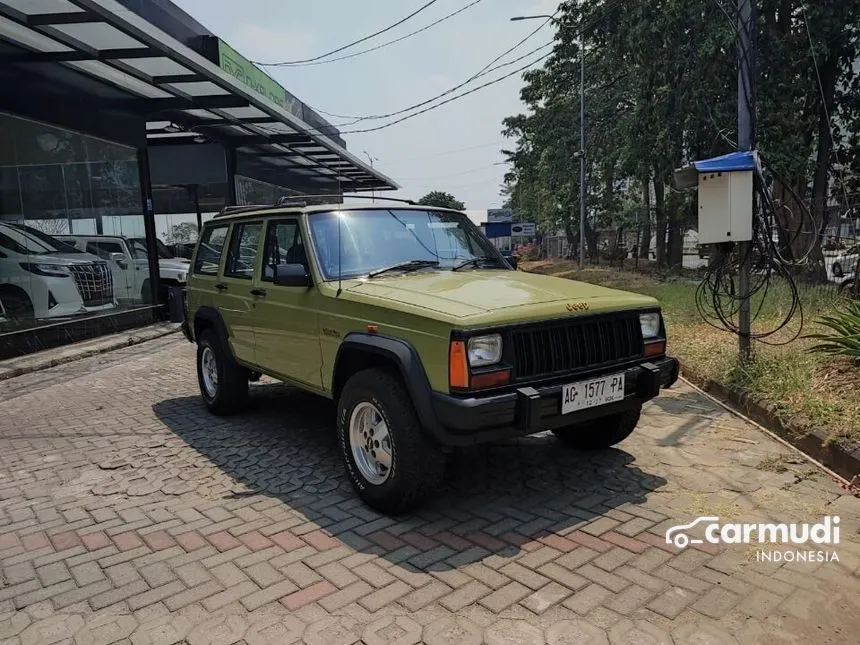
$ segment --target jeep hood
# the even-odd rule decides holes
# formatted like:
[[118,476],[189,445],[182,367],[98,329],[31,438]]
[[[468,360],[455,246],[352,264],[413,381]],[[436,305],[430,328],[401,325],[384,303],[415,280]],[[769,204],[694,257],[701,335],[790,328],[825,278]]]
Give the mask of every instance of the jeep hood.
[[571,315],[567,308],[568,304],[578,304],[575,314],[586,314],[657,306],[657,301],[649,297],[572,280],[518,271],[482,270],[467,270],[457,272],[432,270],[396,276],[379,277],[360,281],[349,289],[350,293],[387,301],[424,309],[452,318],[465,319],[464,324],[471,325],[489,323],[498,324],[516,321],[545,319]]

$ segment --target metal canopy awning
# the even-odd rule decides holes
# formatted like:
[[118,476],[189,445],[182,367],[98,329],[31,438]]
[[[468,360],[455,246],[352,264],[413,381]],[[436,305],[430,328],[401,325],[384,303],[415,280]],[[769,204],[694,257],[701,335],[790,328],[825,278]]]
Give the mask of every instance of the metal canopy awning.
[[19,53],[0,55],[0,64],[58,63],[121,89],[129,98],[118,99],[115,106],[145,115],[148,145],[183,144],[218,141],[275,168],[281,168],[308,178],[340,183],[344,191],[396,190],[400,186],[359,159],[319,129],[315,129],[286,108],[256,91],[203,56],[114,0],[0,0],[0,38],[20,47]]

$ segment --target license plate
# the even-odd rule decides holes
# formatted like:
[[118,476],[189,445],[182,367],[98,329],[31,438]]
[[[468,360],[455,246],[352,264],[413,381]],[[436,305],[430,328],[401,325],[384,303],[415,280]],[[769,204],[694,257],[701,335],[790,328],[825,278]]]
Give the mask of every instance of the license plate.
[[625,389],[625,374],[621,373],[565,385],[562,389],[562,402],[561,413],[566,414],[580,410],[623,400]]

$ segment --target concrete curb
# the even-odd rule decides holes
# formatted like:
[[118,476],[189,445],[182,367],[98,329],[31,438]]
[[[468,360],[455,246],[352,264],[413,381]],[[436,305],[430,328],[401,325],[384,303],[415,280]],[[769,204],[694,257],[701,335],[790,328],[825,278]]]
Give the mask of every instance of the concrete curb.
[[178,324],[174,325],[159,324],[106,337],[57,348],[18,358],[0,362],[0,382],[19,376],[113,351],[122,348],[136,345],[182,331]]
[[732,407],[844,478],[849,481],[860,475],[860,444],[838,443],[829,441],[829,433],[821,428],[804,426],[792,419],[786,418],[775,405],[757,399],[748,393],[701,376],[682,362],[681,370],[684,377],[701,389]]

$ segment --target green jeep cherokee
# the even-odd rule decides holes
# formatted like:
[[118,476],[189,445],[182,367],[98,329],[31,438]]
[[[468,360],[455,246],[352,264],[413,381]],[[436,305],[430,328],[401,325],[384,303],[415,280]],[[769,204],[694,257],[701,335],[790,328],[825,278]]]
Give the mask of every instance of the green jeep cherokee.
[[197,371],[202,397],[210,411],[221,416],[239,411],[248,399],[249,381],[265,374],[336,402],[339,445],[348,475],[359,496],[370,506],[387,513],[405,512],[425,500],[444,476],[444,453],[452,448],[551,430],[562,443],[581,449],[604,449],[625,439],[636,427],[642,405],[678,379],[678,362],[665,355],[666,337],[658,303],[651,298],[574,281],[514,270],[464,213],[444,209],[401,204],[391,207],[374,204],[228,208],[204,226],[195,252],[187,293],[186,337],[197,344]]

